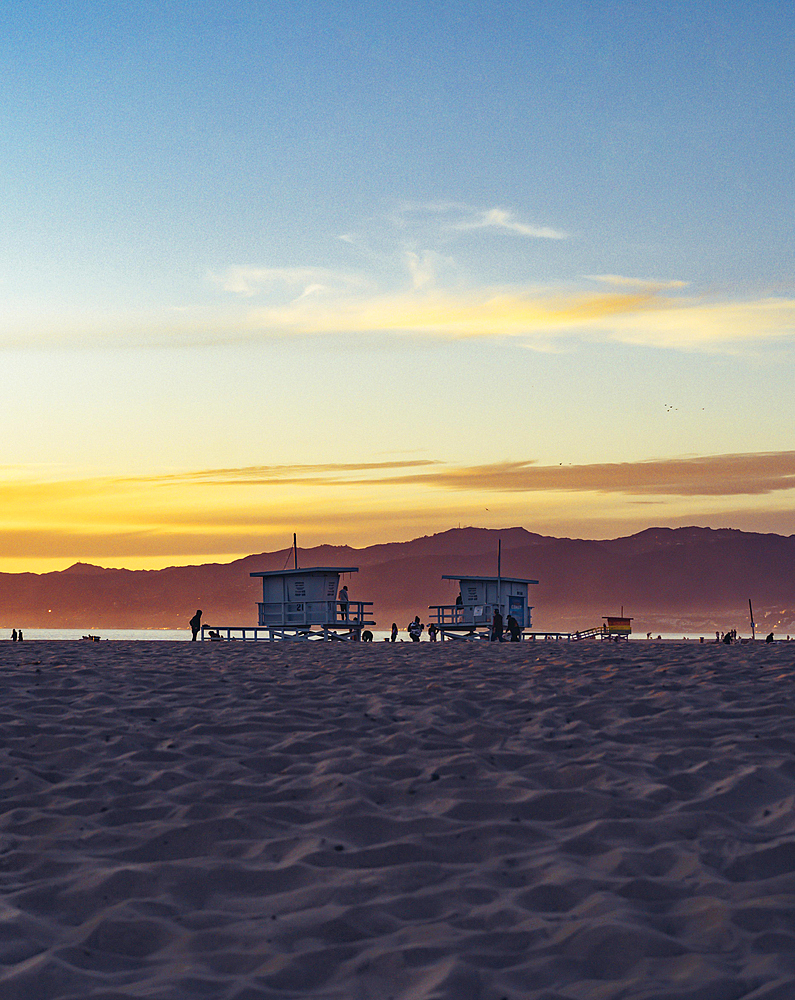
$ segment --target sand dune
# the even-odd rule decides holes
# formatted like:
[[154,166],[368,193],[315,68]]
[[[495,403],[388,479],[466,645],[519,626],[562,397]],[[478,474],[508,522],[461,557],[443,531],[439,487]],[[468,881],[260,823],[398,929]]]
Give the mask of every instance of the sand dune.
[[736,647],[666,643],[533,645],[405,644],[342,645],[27,642],[0,646],[3,811],[0,817],[0,996],[9,1000],[119,1000],[123,998],[256,1000],[310,996],[332,1000],[501,1000],[793,1000],[795,996],[795,738],[792,728],[795,647],[785,643]]

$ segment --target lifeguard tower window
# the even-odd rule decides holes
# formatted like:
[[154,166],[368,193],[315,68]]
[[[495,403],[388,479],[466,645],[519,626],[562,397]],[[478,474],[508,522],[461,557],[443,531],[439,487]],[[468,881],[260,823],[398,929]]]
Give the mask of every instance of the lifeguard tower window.
[[508,595],[508,614],[514,617],[521,627],[525,626],[526,599],[518,595]]

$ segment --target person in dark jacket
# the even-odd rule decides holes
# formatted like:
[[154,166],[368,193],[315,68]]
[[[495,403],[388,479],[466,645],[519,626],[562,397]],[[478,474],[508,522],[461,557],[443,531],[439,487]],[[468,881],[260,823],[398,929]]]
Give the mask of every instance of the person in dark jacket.
[[521,629],[518,622],[513,615],[509,615],[507,619],[507,629],[509,633],[511,642],[517,642],[521,641]]
[[189,623],[192,633],[192,641],[197,641],[197,636],[201,628],[201,620],[202,612],[201,610],[197,610],[194,616],[190,619]]
[[415,616],[415,620],[407,625],[407,630],[412,641],[415,642],[419,642],[424,626],[420,621],[419,616]]

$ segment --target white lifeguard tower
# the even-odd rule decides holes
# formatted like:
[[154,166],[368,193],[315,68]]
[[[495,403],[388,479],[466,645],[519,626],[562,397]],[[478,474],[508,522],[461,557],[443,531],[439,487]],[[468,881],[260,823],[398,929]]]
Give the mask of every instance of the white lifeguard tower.
[[429,606],[430,621],[437,625],[440,639],[489,639],[495,610],[500,609],[506,629],[508,616],[514,616],[522,631],[530,626],[532,607],[528,603],[528,586],[538,584],[538,580],[502,577],[449,576],[444,574],[443,580],[459,580],[460,593],[456,603],[451,605]]
[[338,599],[341,575],[358,572],[358,567],[311,567],[313,568],[250,573],[250,577],[261,578],[263,589],[262,601],[258,603],[258,625],[245,627],[202,627],[202,638],[265,640],[360,640],[363,631],[375,625],[370,612],[373,602],[354,600],[345,603]]

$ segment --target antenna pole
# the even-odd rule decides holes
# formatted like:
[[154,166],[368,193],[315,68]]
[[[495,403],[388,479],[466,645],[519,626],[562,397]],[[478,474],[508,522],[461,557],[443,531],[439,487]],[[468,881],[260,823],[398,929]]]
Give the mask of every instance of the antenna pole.
[[497,573],[498,577],[497,598],[497,605],[500,612],[502,614],[501,595],[501,539],[498,539],[498,562]]
[[749,599],[749,606],[750,620],[752,635],[752,640],[756,639],[755,638],[755,622],[754,622],[752,606],[751,599]]
[[294,569],[298,570],[297,542],[296,539],[296,533],[294,533],[293,538],[294,562]]

